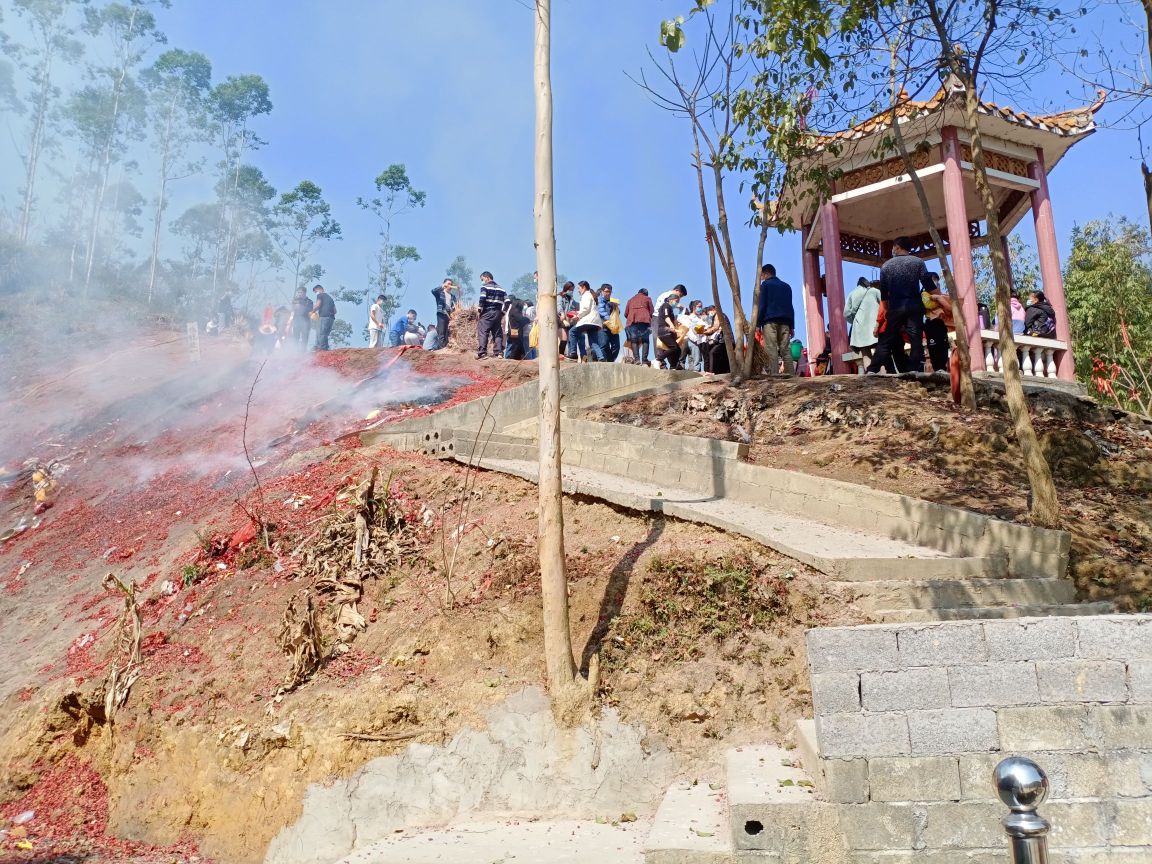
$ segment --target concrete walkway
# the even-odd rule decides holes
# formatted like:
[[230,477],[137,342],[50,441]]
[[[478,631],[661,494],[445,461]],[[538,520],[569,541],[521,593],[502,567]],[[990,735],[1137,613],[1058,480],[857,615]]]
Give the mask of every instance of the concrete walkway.
[[[856,603],[878,621],[933,620],[955,618],[995,618],[1042,614],[1100,614],[1111,610],[1110,604],[1075,604],[1073,583],[1059,578],[1009,578],[1005,558],[952,556],[936,549],[844,526],[834,526],[751,503],[679,489],[579,467],[563,467],[563,488],[568,494],[584,495],[642,512],[657,512],[744,536],[832,576],[834,585],[852,590]],[[471,461],[474,466],[538,482],[538,464],[532,460],[482,457]]]
[[458,826],[449,829],[423,831],[415,830],[399,832],[393,837],[356,852],[341,860],[340,864],[594,864],[644,864],[643,849],[648,835],[649,823],[640,821],[615,825],[588,821],[545,821],[510,820]]

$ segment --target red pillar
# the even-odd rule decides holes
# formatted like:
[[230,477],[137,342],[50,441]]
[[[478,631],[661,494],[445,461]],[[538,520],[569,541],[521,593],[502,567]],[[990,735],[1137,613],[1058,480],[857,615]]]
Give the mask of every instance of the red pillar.
[[801,237],[806,331],[809,356],[813,361],[823,348],[825,325],[820,277],[820,256],[818,251],[810,251],[807,247],[807,239],[813,227],[809,225],[804,228]]
[[825,282],[827,290],[829,330],[830,337],[832,370],[836,374],[847,374],[848,368],[842,356],[848,352],[848,335],[844,312],[845,299],[840,231],[837,206],[829,201],[821,209],[821,219],[825,268]]
[[1039,183],[1039,187],[1031,192],[1031,199],[1043,289],[1046,297],[1053,307],[1056,319],[1056,338],[1068,344],[1069,349],[1058,353],[1057,360],[1057,378],[1069,381],[1075,380],[1073,355],[1069,322],[1054,221],[1047,180],[1047,175],[1042,149],[1036,148],[1036,162],[1029,163],[1029,176]]
[[965,203],[963,175],[960,163],[960,149],[955,127],[944,127],[942,131],[944,161],[943,186],[952,271],[968,331],[971,366],[972,371],[981,371],[985,369],[984,352],[979,323],[978,306],[968,222]]

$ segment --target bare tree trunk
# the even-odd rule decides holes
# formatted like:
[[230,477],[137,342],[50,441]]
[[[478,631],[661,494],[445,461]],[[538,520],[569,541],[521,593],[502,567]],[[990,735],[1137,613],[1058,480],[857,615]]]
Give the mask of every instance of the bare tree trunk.
[[27,160],[25,184],[18,238],[21,245],[28,242],[38,163],[43,144],[43,136],[51,90],[51,73],[55,50],[55,39],[49,36],[45,43],[45,55],[43,64],[40,90],[36,100],[35,115]]
[[694,144],[693,163],[697,174],[700,203],[705,230],[705,239],[708,246],[712,296],[715,304],[728,357],[730,370],[735,370],[737,360],[734,336],[729,321],[722,313],[717,270],[717,240],[711,221],[704,180],[702,156],[698,130],[694,120],[692,126]]
[[[120,102],[128,70],[128,60],[126,56],[122,58],[118,77],[114,86],[113,102],[108,133],[105,145],[101,168],[101,181],[99,185],[94,208],[87,255],[84,289],[85,294],[89,292],[97,245],[97,240],[104,201],[111,167],[112,151],[115,141],[120,109]],[[134,27],[138,9],[133,5],[129,22],[127,40],[134,32]]]
[[166,190],[168,182],[173,117],[175,110],[175,98],[169,107],[169,112],[166,118],[162,147],[162,158],[160,172],[160,185],[159,196],[154,216],[154,220],[149,279],[147,293],[147,302],[150,306],[153,299],[158,266],[158,256],[160,243],[163,213],[166,205]]
[[[1149,220],[1149,225],[1152,229],[1152,171],[1146,161],[1142,159],[1141,166],[1141,171]],[[1148,50],[1148,60],[1152,63],[1152,0],[1141,0],[1146,19],[1146,28],[1145,33]],[[1143,152],[1143,146],[1141,141],[1141,149]],[[1141,127],[1137,126],[1138,133]]]
[[1010,295],[1010,279],[1001,241],[999,217],[993,192],[988,182],[986,161],[978,121],[978,98],[974,81],[970,76],[964,81],[965,93],[966,123],[971,145],[976,185],[986,212],[986,221],[989,237],[989,251],[995,278],[1000,353],[1006,398],[1016,434],[1020,445],[1031,490],[1031,518],[1036,525],[1057,529],[1061,523],[1060,505],[1050,468],[1039,443],[1025,397],[1011,324]]
[[712,165],[716,200],[718,213],[717,224],[719,238],[723,239],[724,249],[722,261],[732,294],[734,327],[733,340],[733,351],[730,355],[730,364],[734,384],[742,380],[745,361],[745,352],[753,353],[755,339],[743,309],[740,282],[729,231],[723,184],[723,167],[714,161]]
[[754,317],[751,323],[753,331],[749,350],[745,352],[744,359],[743,377],[748,380],[757,376],[755,366],[755,359],[757,355],[755,338],[756,320],[759,310],[761,277],[764,260],[764,254],[769,227],[766,218],[766,205],[760,205],[758,213],[761,223],[755,270],[752,283],[753,289],[751,309]]
[[[1149,218],[1149,225],[1152,229],[1152,169],[1149,168],[1146,162],[1142,161],[1141,168],[1143,184]],[[1152,21],[1150,21],[1148,26],[1152,26]]]
[[574,682],[576,674],[570,631],[565,562],[560,437],[560,394],[556,288],[557,274],[553,195],[552,132],[552,95],[550,71],[551,0],[535,0],[536,13],[534,62],[536,107],[535,184],[535,242],[538,274],[539,370],[540,403],[539,432],[539,548],[542,591],[545,658],[549,687],[555,693],[565,690]]
[[[977,406],[971,371],[971,358],[968,340],[968,325],[958,296],[954,274],[944,250],[942,238],[936,226],[931,207],[921,180],[913,163],[895,111],[893,110],[891,124],[895,141],[906,171],[911,178],[923,216],[935,248],[947,290],[953,300],[952,308],[956,337],[954,349],[959,357],[960,390],[961,404],[966,409],[975,410]],[[895,50],[893,50],[893,84],[895,85]],[[893,109],[895,108],[895,86],[893,90]]]

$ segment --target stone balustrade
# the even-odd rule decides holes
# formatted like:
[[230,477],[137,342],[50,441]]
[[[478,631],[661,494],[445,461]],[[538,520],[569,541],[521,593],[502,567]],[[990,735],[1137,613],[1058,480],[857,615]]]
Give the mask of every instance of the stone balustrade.
[[[1019,335],[1015,335],[1015,341],[1022,374],[1026,377],[1048,378],[1057,379],[1057,353],[1068,350],[1067,343],[1059,340]],[[1002,373],[999,332],[992,330],[981,329],[981,337],[984,349],[986,371]]]

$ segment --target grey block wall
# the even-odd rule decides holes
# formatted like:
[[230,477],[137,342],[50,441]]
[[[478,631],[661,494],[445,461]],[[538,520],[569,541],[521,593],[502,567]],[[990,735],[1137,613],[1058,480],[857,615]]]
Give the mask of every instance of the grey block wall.
[[1003,855],[1004,844],[999,822],[1007,810],[996,800],[991,779],[993,767],[1008,755],[1027,755],[1048,771],[1052,793],[1041,813],[1051,820],[1054,861],[1152,861],[1152,615],[1074,617],[816,629],[807,634],[819,762],[811,772],[822,779],[827,800],[842,803],[841,825],[858,861],[904,861],[902,856]]

